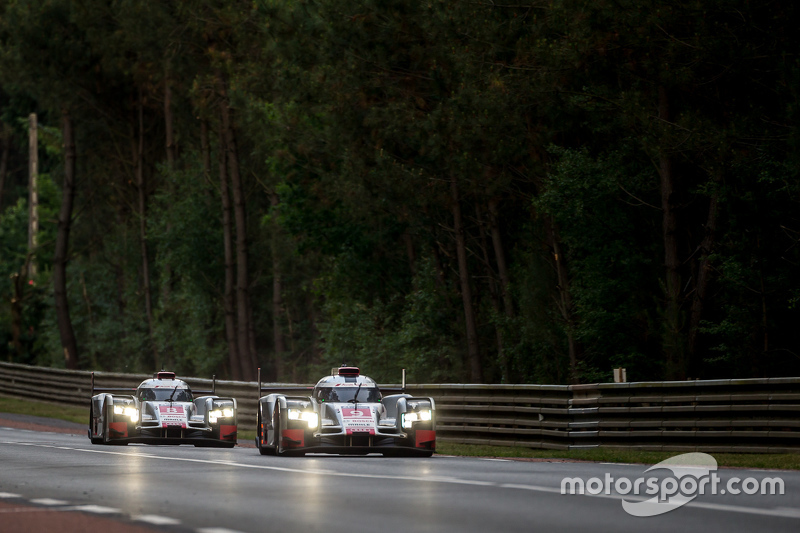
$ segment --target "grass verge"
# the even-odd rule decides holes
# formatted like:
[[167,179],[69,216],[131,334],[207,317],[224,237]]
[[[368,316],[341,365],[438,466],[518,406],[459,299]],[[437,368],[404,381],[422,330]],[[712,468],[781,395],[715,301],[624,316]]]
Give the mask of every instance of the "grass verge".
[[0,413],[5,413],[29,415],[58,419],[83,424],[88,424],[89,415],[88,402],[86,407],[68,406],[53,403],[36,401],[0,396]]
[[[526,448],[457,444],[437,442],[437,454],[482,457],[553,459],[562,459],[582,461],[649,464],[654,464],[678,454],[678,452],[647,452],[597,448],[593,449],[561,451],[557,450],[543,450]],[[793,470],[800,470],[800,454],[740,454],[718,453],[712,455],[720,467],[759,468]]]

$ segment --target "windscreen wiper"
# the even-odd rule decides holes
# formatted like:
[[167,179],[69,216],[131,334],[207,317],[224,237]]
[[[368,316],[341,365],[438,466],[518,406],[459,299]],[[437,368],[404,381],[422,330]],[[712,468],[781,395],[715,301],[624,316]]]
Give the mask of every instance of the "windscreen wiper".
[[358,386],[355,394],[353,398],[354,399],[348,400],[351,402],[355,404],[353,408],[357,408],[357,399],[360,389],[363,384],[363,380]]
[[172,403],[174,401],[173,398],[179,387],[180,386],[176,386],[172,392],[168,400],[168,402]]

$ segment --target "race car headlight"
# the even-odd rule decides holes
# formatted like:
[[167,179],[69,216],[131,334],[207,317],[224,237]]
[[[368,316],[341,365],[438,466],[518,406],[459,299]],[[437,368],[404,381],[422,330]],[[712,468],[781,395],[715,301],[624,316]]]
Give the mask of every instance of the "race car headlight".
[[216,423],[218,418],[229,418],[233,417],[233,409],[227,408],[222,409],[213,410],[209,412],[209,423]]
[[287,418],[290,420],[299,420],[306,421],[309,429],[314,429],[318,427],[319,423],[319,417],[317,413],[310,411],[302,411],[298,409],[287,409]]
[[422,410],[424,411],[412,412],[406,412],[401,415],[402,425],[403,428],[407,429],[412,427],[414,422],[421,421],[430,421],[432,418],[432,414],[431,410]]
[[139,410],[133,407],[128,407],[120,405],[114,405],[114,414],[126,416],[130,418],[132,422],[137,422],[139,418]]

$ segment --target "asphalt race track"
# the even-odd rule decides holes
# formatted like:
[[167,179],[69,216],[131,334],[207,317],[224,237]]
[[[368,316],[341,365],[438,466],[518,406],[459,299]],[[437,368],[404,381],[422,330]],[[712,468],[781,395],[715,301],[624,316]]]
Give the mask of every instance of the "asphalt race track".
[[800,472],[724,469],[717,471],[724,482],[733,477],[780,477],[785,483],[785,495],[702,495],[682,507],[656,517],[637,518],[626,514],[619,495],[560,495],[563,477],[641,477],[646,467],[639,465],[517,461],[451,457],[407,458],[312,456],[293,458],[262,456],[253,448],[221,449],[138,445],[118,446],[92,446],[86,437],[0,427],[0,531],[3,531],[3,506],[13,503],[103,515],[129,525],[136,524],[155,531],[215,533],[236,532],[253,533],[291,531],[337,533],[369,531],[457,532],[606,531],[679,531],[728,532],[745,531],[800,531]]

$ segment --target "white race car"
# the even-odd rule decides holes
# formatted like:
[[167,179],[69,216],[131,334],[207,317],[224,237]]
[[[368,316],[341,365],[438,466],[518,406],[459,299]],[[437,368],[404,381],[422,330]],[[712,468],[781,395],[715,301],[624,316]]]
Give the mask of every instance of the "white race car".
[[[262,388],[259,378],[259,393],[268,392],[258,403],[256,444],[261,454],[300,455],[307,453],[363,454],[378,452],[387,455],[411,455],[431,457],[435,450],[435,403],[431,397],[416,397],[402,393],[383,396],[376,383],[369,377],[361,376],[358,368],[342,366],[333,375],[320,379],[309,395],[286,395],[289,390],[278,388]],[[291,392],[302,392],[295,388]]]
[[143,381],[136,389],[95,389],[92,373],[92,395],[88,436],[93,444],[126,444],[133,442],[152,444],[192,444],[199,446],[233,447],[237,442],[237,401],[233,398],[223,398],[213,395],[213,391],[203,391],[211,394],[194,398],[191,390],[187,383],[176,378],[175,372],[157,372],[154,378]]

